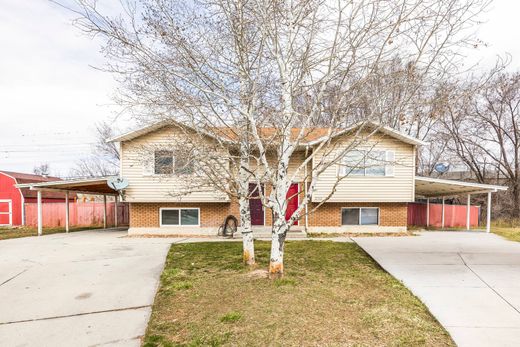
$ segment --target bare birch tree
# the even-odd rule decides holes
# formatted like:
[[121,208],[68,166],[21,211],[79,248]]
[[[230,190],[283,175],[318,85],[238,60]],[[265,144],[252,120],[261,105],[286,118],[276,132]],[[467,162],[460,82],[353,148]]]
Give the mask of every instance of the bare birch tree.
[[[274,82],[271,92],[273,100],[278,100],[267,122],[277,130],[276,135],[268,141],[275,146],[276,159],[272,165],[269,161],[265,144],[257,133],[252,134],[259,149],[259,160],[268,174],[272,191],[264,197],[264,204],[273,210],[272,246],[269,272],[274,275],[283,273],[283,252],[286,235],[293,223],[301,217],[310,201],[320,174],[329,166],[340,161],[346,152],[360,144],[355,142],[341,151],[332,151],[329,147],[334,146],[333,138],[339,133],[342,124],[348,123],[349,111],[357,96],[363,96],[371,104],[371,114],[363,114],[365,119],[381,118],[390,112],[394,119],[412,106],[413,92],[396,103],[388,101],[394,90],[390,87],[383,88],[375,94],[367,81],[377,77],[379,69],[399,54],[407,57],[409,67],[421,74],[440,77],[453,70],[456,48],[469,43],[466,30],[475,24],[475,15],[481,12],[487,1],[432,0],[372,1],[355,1],[297,0],[291,1],[259,1],[255,9],[258,24],[264,37],[268,59],[273,66]],[[308,189],[295,212],[286,219],[287,193],[294,175],[289,175],[289,163],[294,152],[305,140],[307,132],[315,126],[315,121],[323,110],[322,102],[327,91],[333,89],[343,92],[335,101],[334,110],[342,110],[329,115],[328,131],[311,154],[297,170],[301,170],[322,150],[334,153],[334,157],[324,156],[327,160],[314,161],[309,177]],[[307,106],[302,109],[297,106],[302,98]],[[356,95],[348,92],[354,88],[361,92]],[[356,132],[352,137],[357,139],[360,133]]]
[[[111,17],[101,14],[91,0],[78,0],[79,26],[87,32],[105,38],[104,51],[111,62],[107,69],[119,75],[123,86],[120,92],[121,103],[128,106],[142,119],[144,115],[155,119],[174,119],[204,137],[209,132],[221,148],[232,148],[228,160],[239,169],[224,175],[227,187],[236,187],[232,193],[240,199],[242,228],[250,228],[246,188],[250,182],[256,182],[263,205],[273,212],[272,241],[269,271],[274,276],[283,274],[283,251],[286,234],[295,222],[334,195],[336,185],[347,175],[340,177],[328,196],[310,209],[313,193],[321,173],[342,161],[346,153],[355,149],[379,129],[371,125],[345,129],[361,101],[367,105],[368,113],[361,114],[361,121],[378,119],[388,123],[413,109],[415,88],[410,87],[411,79],[404,79],[406,95],[395,99],[392,84],[381,85],[375,90],[370,82],[385,76],[384,69],[397,56],[406,57],[405,66],[416,75],[441,78],[456,68],[457,47],[472,43],[466,30],[476,24],[475,17],[487,4],[488,0],[402,0],[394,1],[372,0],[360,1],[300,0],[285,1],[233,0],[176,1],[154,0],[125,2],[121,16]],[[293,213],[287,217],[287,193],[292,182],[300,174],[305,177],[304,193]],[[293,173],[289,173],[289,165],[295,152],[306,147],[313,148]],[[339,149],[334,140],[339,133],[350,137],[352,143]],[[251,249],[252,239],[244,237],[244,254]],[[206,175],[218,186],[217,172]],[[259,188],[263,183],[271,186],[270,193]],[[333,90],[336,98],[327,98]],[[317,125],[323,126],[318,136]],[[332,101],[324,108],[325,100]],[[318,158],[315,153],[326,153]]]
[[[186,191],[171,194],[187,194],[197,186],[206,188],[210,184],[237,199],[240,207],[240,223],[244,246],[244,261],[248,264],[254,264],[254,249],[249,204],[249,182],[254,174],[249,168],[251,146],[249,139],[250,119],[257,118],[257,105],[265,81],[260,73],[262,61],[262,41],[251,15],[252,0],[180,1],[173,2],[161,0],[123,1],[120,16],[111,16],[101,13],[95,1],[87,0],[78,0],[72,10],[79,15],[76,24],[89,35],[101,37],[105,41],[104,50],[109,62],[106,70],[116,74],[122,85],[117,100],[142,123],[163,121],[186,125],[184,130],[192,136],[194,131],[201,142],[209,135],[214,141],[212,146],[217,146],[219,151],[202,150],[199,144],[192,143],[192,150],[186,151],[196,156],[196,162],[215,162],[215,153],[225,154],[229,167],[220,166],[220,171],[207,172],[205,179],[200,175],[186,186]],[[190,142],[184,141],[183,146],[189,146]]]

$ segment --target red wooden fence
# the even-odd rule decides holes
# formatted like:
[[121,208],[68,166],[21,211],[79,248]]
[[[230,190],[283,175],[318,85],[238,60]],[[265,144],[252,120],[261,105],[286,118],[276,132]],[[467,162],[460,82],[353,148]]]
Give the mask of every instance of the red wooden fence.
[[[444,227],[466,227],[466,205],[451,205],[445,204],[445,220]],[[408,225],[419,226],[426,226],[427,207],[426,203],[408,203]],[[442,227],[442,204],[434,204],[430,203],[430,226],[437,227]],[[470,227],[478,227],[480,207],[475,205],[470,207]]]
[[[84,226],[103,225],[103,215],[104,203],[79,203],[71,202],[69,205],[69,218],[70,226]],[[42,218],[44,227],[65,227],[65,203],[42,203]],[[37,203],[25,203],[25,215],[26,225],[31,226],[37,226]],[[128,225],[129,221],[129,209],[127,203],[117,203],[118,221],[118,225]],[[107,203],[107,226],[114,226],[114,203]]]

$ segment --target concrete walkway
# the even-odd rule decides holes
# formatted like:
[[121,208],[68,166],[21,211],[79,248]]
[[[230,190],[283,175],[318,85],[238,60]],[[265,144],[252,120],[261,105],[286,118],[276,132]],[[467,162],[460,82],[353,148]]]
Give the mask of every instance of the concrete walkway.
[[187,242],[187,239],[126,238],[126,231],[101,230],[6,240],[0,241],[0,346],[139,346],[141,337],[145,332],[158,283],[170,244],[174,242]]
[[403,283],[426,304],[432,313],[448,331],[459,346],[518,346],[520,342],[520,243],[508,241],[493,234],[461,232],[427,232],[414,237],[358,238],[353,239],[384,268]]

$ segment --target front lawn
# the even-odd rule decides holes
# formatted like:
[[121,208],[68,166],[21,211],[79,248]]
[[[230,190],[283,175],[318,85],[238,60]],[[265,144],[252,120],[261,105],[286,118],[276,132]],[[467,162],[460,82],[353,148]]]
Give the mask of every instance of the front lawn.
[[[38,235],[36,227],[30,227],[25,226],[21,227],[0,227],[0,240],[33,236],[37,236]],[[51,227],[49,228],[43,228],[42,233],[44,235],[59,233],[65,233],[65,227]],[[69,230],[71,232],[84,230],[95,229],[101,228],[103,226],[80,226],[76,227],[70,227]]]
[[[241,265],[241,242],[174,244],[170,249],[144,342],[144,347],[161,346],[331,346],[397,346],[454,346],[451,338],[420,302],[401,283],[385,272],[355,244],[317,241],[289,241],[286,245],[286,274],[282,279],[268,280],[260,270],[250,272]],[[256,254],[260,269],[267,269],[270,242],[255,241]]]

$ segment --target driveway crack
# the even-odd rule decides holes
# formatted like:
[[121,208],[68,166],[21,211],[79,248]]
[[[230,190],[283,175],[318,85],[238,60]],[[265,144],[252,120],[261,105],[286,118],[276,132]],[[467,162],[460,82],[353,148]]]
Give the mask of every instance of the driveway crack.
[[2,286],[12,280],[29,270],[29,268],[27,268],[25,269],[11,277],[4,281],[5,282],[0,283],[0,286]]
[[56,319],[72,317],[82,316],[94,314],[114,312],[117,312],[129,310],[134,310],[151,307],[151,305],[142,305],[144,306],[139,306],[123,308],[116,309],[104,310],[88,312],[74,314],[66,315],[55,316],[39,318],[4,322],[0,322],[0,325],[5,325],[30,322],[41,321]]
[[491,286],[476,272],[467,264],[462,256],[462,254],[457,252],[457,253],[464,265],[465,266],[481,281],[490,289],[497,295],[514,310],[519,314],[520,314],[520,310],[518,309],[513,305],[496,290]]

